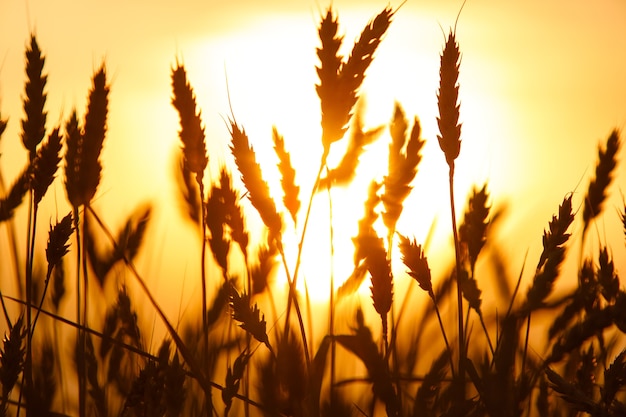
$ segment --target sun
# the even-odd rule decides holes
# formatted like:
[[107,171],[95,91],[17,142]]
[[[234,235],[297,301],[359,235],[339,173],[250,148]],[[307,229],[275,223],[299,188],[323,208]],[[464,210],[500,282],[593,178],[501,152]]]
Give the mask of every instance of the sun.
[[[434,36],[430,42],[407,42],[406,33],[411,30],[406,21],[393,22],[394,28],[381,42],[358,93],[360,101],[352,114],[359,116],[362,130],[376,133],[376,139],[365,146],[353,178],[347,183],[327,188],[314,188],[323,150],[320,99],[315,88],[320,82],[316,71],[319,61],[316,50],[319,45],[316,22],[301,15],[287,15],[274,22],[270,19],[250,25],[248,29],[226,34],[203,43],[204,56],[224,56],[220,71],[224,74],[224,84],[221,89],[224,104],[248,134],[267,183],[279,209],[283,209],[281,179],[271,138],[274,127],[283,138],[295,171],[301,205],[296,222],[283,210],[284,229],[283,234],[285,258],[279,269],[277,287],[284,288],[287,282],[285,267],[291,276],[297,270],[297,289],[316,302],[327,302],[332,290],[337,290],[355,269],[353,238],[357,236],[359,220],[363,217],[369,187],[373,180],[382,183],[389,170],[388,155],[391,139],[389,126],[397,106],[402,108],[409,128],[419,123],[424,144],[420,151],[421,159],[394,231],[432,245],[426,250],[439,258],[450,255],[450,208],[447,165],[437,142],[436,97],[441,39]],[[457,207],[463,207],[467,191],[485,175],[486,156],[473,155],[472,172],[461,166],[462,175],[458,182]],[[322,177],[339,164],[353,133],[354,115],[344,137],[332,145]],[[352,32],[344,37],[342,54],[347,57],[359,30],[372,16],[340,22]],[[387,248],[399,275],[403,272],[397,247],[397,235],[392,234],[391,247]],[[374,225],[378,234],[387,244],[388,231],[380,218]],[[198,66],[212,68],[215,73],[219,65],[206,58]],[[369,293],[369,285],[366,281],[361,287],[362,292]],[[212,87],[211,102],[220,88]],[[385,208],[380,203],[375,210],[380,215]],[[474,136],[470,128],[461,139]],[[222,143],[221,148],[228,149],[228,143]],[[487,99],[482,98],[483,109]]]

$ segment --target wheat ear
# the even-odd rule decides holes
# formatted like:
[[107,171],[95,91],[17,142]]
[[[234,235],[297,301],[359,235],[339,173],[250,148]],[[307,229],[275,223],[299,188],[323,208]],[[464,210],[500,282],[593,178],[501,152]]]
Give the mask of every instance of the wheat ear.
[[66,135],[67,151],[65,157],[66,190],[69,200],[73,207],[78,207],[89,204],[95,193],[99,184],[102,167],[99,159],[107,129],[108,101],[109,87],[106,80],[106,71],[104,63],[92,78],[92,87],[89,93],[87,111],[83,128],[81,129],[75,111],[66,125]]
[[597,217],[601,212],[603,204],[606,198],[606,193],[609,186],[613,179],[614,172],[617,164],[617,157],[621,144],[619,130],[613,130],[607,140],[605,148],[598,147],[598,160],[595,172],[595,177],[590,183],[584,200],[583,217],[584,226],[583,231],[584,236],[593,219]]
[[322,143],[324,150],[324,156],[328,154],[331,144],[341,139],[345,133],[358,97],[358,91],[364,79],[366,71],[373,59],[374,54],[390,24],[394,11],[387,7],[365,26],[358,41],[354,45],[348,61],[343,62],[343,57],[338,54],[343,38],[337,35],[338,23],[330,8],[322,20],[318,31],[322,46],[316,50],[320,61],[317,71],[320,81],[316,89],[321,102],[322,122]]
[[395,231],[395,227],[403,209],[403,202],[412,190],[411,183],[415,178],[421,158],[420,152],[425,142],[421,137],[421,126],[417,118],[414,119],[410,134],[407,134],[409,126],[404,111],[398,102],[396,103],[392,120],[389,127],[392,140],[389,146],[388,167],[388,172],[383,181],[384,191],[381,197],[385,210],[382,214],[383,221],[389,232],[390,241]]
[[60,222],[57,222],[54,226],[50,225],[50,229],[46,251],[46,257],[48,265],[45,281],[44,288],[37,313],[33,321],[31,333],[34,333],[34,329],[44,301],[50,278],[54,268],[59,265],[63,257],[68,253],[69,249],[68,241],[74,230],[72,214],[70,211]]
[[43,57],[34,35],[31,35],[30,45],[26,51],[26,70],[27,80],[25,86],[25,96],[23,102],[25,117],[22,121],[22,130],[21,137],[23,145],[29,152],[30,160],[34,159],[36,153],[37,145],[43,140],[45,133],[45,126],[47,114],[44,110],[46,99],[46,94],[44,91],[47,80],[47,76],[42,73],[45,62],[45,57]]
[[417,244],[415,239],[412,240],[405,236],[399,234],[399,247],[401,254],[401,259],[405,266],[409,269],[408,273],[418,284],[423,290],[427,292],[433,303],[446,348],[447,353],[446,357],[450,360],[451,371],[454,375],[454,368],[452,360],[452,352],[445,330],[438,305],[436,296],[432,286],[431,271],[429,267],[427,258],[424,253],[422,246]]
[[247,135],[244,129],[239,127],[235,121],[231,119],[230,124],[231,143],[230,148],[233,155],[243,183],[248,192],[248,196],[251,203],[256,209],[264,223],[268,227],[271,239],[275,239],[280,236],[283,225],[281,217],[277,211],[275,203],[270,194],[268,185],[263,178],[261,168],[257,161],[255,152],[250,143]]
[[0,116],[0,138],[6,129],[8,122],[8,120],[6,119],[2,119],[1,114]]
[[370,236],[365,242],[365,263],[371,276],[371,288],[373,304],[375,309],[381,317],[383,341],[387,350],[388,342],[388,328],[387,315],[391,309],[393,298],[393,277],[389,258],[385,249],[383,239],[376,236]]
[[9,335],[5,335],[3,342],[3,346],[0,352],[0,381],[2,385],[2,396],[0,399],[0,410],[5,416],[9,399],[9,395],[17,382],[19,375],[24,371],[25,352],[26,354],[25,341],[28,333],[24,321],[24,317],[20,316],[12,326],[9,320]]
[[179,136],[183,146],[183,152],[185,163],[190,171],[196,174],[196,178],[200,187],[202,187],[202,180],[208,161],[205,139],[205,134],[200,112],[196,110],[196,98],[190,83],[188,82],[184,65],[178,64],[172,70],[171,74],[173,95],[172,102],[179,114],[181,130],[179,132]]
[[57,128],[52,131],[47,140],[42,146],[40,146],[32,163],[32,170],[31,185],[34,195],[34,204],[37,205],[41,200],[45,194],[48,188],[53,182],[61,160],[60,154],[62,147],[62,137],[59,131],[61,129]]
[[27,191],[29,186],[30,173],[28,169],[20,174],[11,187],[7,195],[0,200],[0,222],[7,221],[13,217],[15,209],[20,206]]
[[273,352],[266,331],[266,322],[264,317],[258,308],[257,305],[251,306],[249,296],[247,293],[239,294],[237,290],[231,285],[229,300],[232,311],[232,316],[234,320],[240,322],[240,327],[253,337],[258,341],[266,345],[270,352]]
[[362,118],[363,110],[359,107],[362,100],[357,103],[357,109],[354,114],[351,125],[347,148],[339,163],[334,167],[328,170],[326,176],[320,179],[317,191],[326,190],[329,186],[346,185],[353,180],[356,174],[356,170],[359,164],[361,155],[365,152],[367,146],[377,140],[384,131],[383,125],[367,130],[364,129],[364,124]]
[[564,245],[570,237],[567,231],[574,218],[572,211],[571,195],[565,198],[559,208],[559,212],[558,216],[553,216],[549,224],[549,230],[544,231],[543,242],[543,250],[539,260],[531,288],[527,291],[526,311],[530,312],[538,308],[542,307],[545,299],[551,293],[554,282],[558,276],[560,265],[564,259],[565,255],[565,249]]
[[296,172],[292,164],[290,155],[285,147],[284,137],[280,135],[276,127],[273,127],[272,132],[272,137],[274,144],[274,150],[279,160],[278,167],[279,171],[281,174],[281,184],[283,192],[283,202],[285,207],[290,214],[295,225],[297,222],[297,215],[301,205],[301,202],[299,196],[300,188],[295,181]]

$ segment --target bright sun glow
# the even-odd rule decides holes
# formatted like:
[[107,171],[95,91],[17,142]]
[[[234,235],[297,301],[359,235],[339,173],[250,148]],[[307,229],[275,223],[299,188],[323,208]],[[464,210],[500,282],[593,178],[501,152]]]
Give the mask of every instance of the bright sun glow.
[[[284,235],[287,264],[293,274],[310,192],[320,163],[321,150],[320,104],[314,86],[318,81],[313,67],[318,64],[315,50],[319,41],[311,42],[309,48],[302,47],[302,39],[316,39],[315,24],[305,24],[294,18],[252,26],[249,32],[230,34],[209,44],[211,55],[225,56],[225,69],[233,112],[237,120],[246,130],[279,207],[282,198],[279,171],[275,168],[277,160],[271,145],[271,129],[274,124],[283,136],[297,172],[296,182],[301,186],[300,197],[302,204],[295,227],[287,214],[283,216],[287,227]],[[432,87],[421,94],[409,92],[423,87],[407,84],[404,78],[390,75],[397,73],[397,60],[401,60],[404,71],[415,71],[431,82],[437,70],[438,55],[426,59],[426,54],[409,51],[421,45],[401,41],[390,45],[384,40],[379,50],[384,59],[375,59],[368,72],[361,94],[364,100],[361,107],[365,130],[388,124],[392,117],[395,101],[401,99],[410,127],[415,116],[419,117],[422,128],[422,136],[427,142],[421,153],[423,157],[414,184],[416,191],[406,200],[405,211],[397,226],[399,232],[423,242],[435,223],[433,245],[447,244],[449,216],[449,197],[447,185],[447,166],[436,141],[436,90]],[[311,299],[318,301],[328,300],[331,274],[337,289],[352,272],[354,247],[351,238],[356,236],[369,184],[373,180],[381,182],[387,171],[387,154],[390,137],[386,126],[378,140],[369,146],[361,158],[356,177],[349,185],[334,187],[329,195],[325,189],[315,195],[305,239],[297,288],[304,294],[305,284]],[[345,150],[348,133],[344,139],[332,146],[328,164],[331,169],[338,163]],[[366,23],[369,18],[347,20],[344,26],[352,31]],[[476,172],[466,172],[459,185],[466,188],[476,177]],[[344,39],[343,54],[348,54],[356,35]],[[279,276],[279,288],[286,285],[286,277],[282,272]],[[379,235],[386,236],[387,232],[379,221]],[[369,283],[365,281],[360,290],[369,293]],[[484,163],[471,166],[484,171]],[[464,192],[457,203],[463,206]],[[293,37],[284,37],[284,31],[291,33]],[[393,257],[400,256],[393,247]]]

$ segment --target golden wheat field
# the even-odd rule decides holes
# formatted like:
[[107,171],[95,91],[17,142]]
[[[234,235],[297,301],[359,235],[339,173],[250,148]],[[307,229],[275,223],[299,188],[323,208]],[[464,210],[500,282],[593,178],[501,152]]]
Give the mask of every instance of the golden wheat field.
[[508,4],[494,1],[335,1],[329,4],[308,1],[158,2],[7,1],[0,4],[0,326],[0,415],[40,416],[617,416],[626,415],[626,217],[623,131],[626,120],[626,6],[619,1]]

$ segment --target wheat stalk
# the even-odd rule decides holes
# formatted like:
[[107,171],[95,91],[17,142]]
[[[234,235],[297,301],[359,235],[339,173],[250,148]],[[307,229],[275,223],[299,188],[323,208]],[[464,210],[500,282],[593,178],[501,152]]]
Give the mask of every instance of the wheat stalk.
[[462,272],[461,267],[460,244],[458,236],[454,198],[454,174],[455,166],[454,162],[460,153],[461,139],[460,141],[461,127],[459,120],[459,112],[458,95],[459,87],[458,83],[460,59],[460,51],[453,31],[450,31],[443,51],[440,57],[440,81],[439,90],[437,95],[439,115],[437,121],[440,133],[437,137],[449,168],[449,186],[451,217],[455,251],[455,264],[457,287],[458,332],[459,354],[459,362],[458,366],[460,378],[458,388],[463,397],[465,396],[465,344],[463,314],[463,299],[460,279]]

